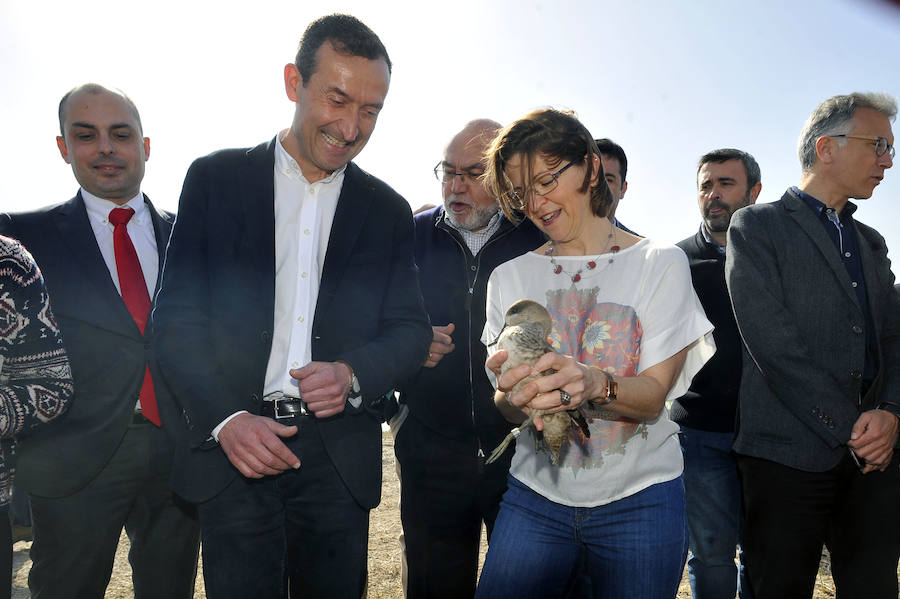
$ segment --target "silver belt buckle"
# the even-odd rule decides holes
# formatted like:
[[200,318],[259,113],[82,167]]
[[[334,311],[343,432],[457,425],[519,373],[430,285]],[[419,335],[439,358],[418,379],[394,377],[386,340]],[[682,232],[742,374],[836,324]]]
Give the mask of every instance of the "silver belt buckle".
[[[277,420],[292,418],[299,416],[307,416],[309,413],[305,404],[302,400],[288,396],[283,396],[272,400],[274,404],[274,418]],[[283,415],[280,414],[279,406],[281,402],[296,402],[299,401],[301,405],[300,411],[295,413],[287,413]]]

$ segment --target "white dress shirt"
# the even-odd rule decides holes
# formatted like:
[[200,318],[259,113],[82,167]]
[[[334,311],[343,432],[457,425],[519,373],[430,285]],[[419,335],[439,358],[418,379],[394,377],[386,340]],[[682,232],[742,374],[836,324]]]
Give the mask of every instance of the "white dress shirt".
[[[300,398],[299,383],[288,372],[311,362],[311,329],[315,313],[320,282],[333,220],[342,186],[346,167],[338,169],[324,179],[309,184],[297,163],[285,150],[279,136],[276,140],[274,176],[275,254],[275,284],[274,327],[264,386],[264,395],[280,392],[287,396]],[[212,435],[218,442],[218,433],[236,415],[247,412],[242,410],[229,416],[213,429]]]
[[271,351],[266,372],[264,396],[277,391],[296,398],[300,397],[298,382],[289,375],[289,370],[302,367],[311,361],[311,329],[315,313],[320,281],[333,220],[344,178],[345,166],[334,172],[328,177],[311,184],[304,177],[298,164],[283,147],[279,138],[275,148],[274,191],[275,238],[275,281],[274,326]]

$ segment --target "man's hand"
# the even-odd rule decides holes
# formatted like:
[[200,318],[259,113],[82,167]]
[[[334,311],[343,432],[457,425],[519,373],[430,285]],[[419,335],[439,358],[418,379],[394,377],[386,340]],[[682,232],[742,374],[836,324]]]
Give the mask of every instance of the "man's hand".
[[289,374],[298,381],[302,399],[317,418],[324,418],[338,414],[344,410],[352,376],[352,372],[349,366],[342,362],[311,362],[302,368],[289,370]]
[[297,433],[297,427],[283,425],[270,418],[243,413],[231,419],[219,432],[218,441],[230,461],[246,478],[261,478],[267,475],[276,475],[288,469],[296,469],[300,467],[300,461],[278,437],[291,437]]
[[433,338],[427,358],[423,365],[425,367],[431,368],[435,367],[440,360],[455,349],[451,336],[456,327],[452,322],[444,326],[433,326]]
[[875,470],[884,471],[890,463],[900,427],[900,422],[896,416],[889,412],[881,410],[869,410],[861,414],[853,427],[850,440],[848,444],[860,458],[865,459],[867,464],[862,471],[864,475]]

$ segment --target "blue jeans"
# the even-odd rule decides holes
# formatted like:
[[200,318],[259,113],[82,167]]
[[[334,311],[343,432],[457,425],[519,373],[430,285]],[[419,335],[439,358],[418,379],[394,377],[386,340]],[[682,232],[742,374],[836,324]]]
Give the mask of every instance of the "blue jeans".
[[688,525],[690,532],[690,552],[688,560],[689,581],[694,599],[734,598],[737,591],[743,599],[751,597],[749,586],[744,579],[744,567],[735,565],[735,551],[742,539],[743,521],[741,510],[741,490],[736,460],[731,449],[734,434],[704,431],[683,427],[680,436],[684,460],[684,479],[686,495]]
[[574,508],[555,503],[538,494],[510,476],[476,593],[478,599],[511,598],[545,598],[561,597],[566,584],[579,564],[582,548],[586,549],[588,573],[593,587],[593,596],[608,599],[623,598],[670,599],[676,595],[686,556],[688,535],[685,519],[684,488],[681,478],[651,486],[637,493],[606,505],[590,508]]

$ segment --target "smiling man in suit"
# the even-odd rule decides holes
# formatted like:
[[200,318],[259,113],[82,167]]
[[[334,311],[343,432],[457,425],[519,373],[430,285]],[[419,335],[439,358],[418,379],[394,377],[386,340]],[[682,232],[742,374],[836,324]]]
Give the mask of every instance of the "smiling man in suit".
[[165,411],[165,386],[161,384],[152,354],[147,322],[166,243],[172,224],[172,215],[156,210],[140,189],[151,141],[143,135],[137,108],[127,95],[90,83],[69,91],[60,101],[58,149],[82,188],[69,202],[32,212],[5,216],[0,223],[1,233],[19,239],[31,252],[42,271],[71,363],[76,392],[68,415],[44,429],[21,439],[18,448],[18,487],[28,491],[33,515],[32,568],[28,579],[32,598],[102,598],[108,582],[123,525],[130,539],[135,598],[192,597],[196,572],[199,530],[196,521],[169,489],[174,446],[164,431],[181,415]]
[[304,33],[295,62],[283,68],[287,97],[296,104],[293,123],[270,141],[250,149],[225,150],[197,160],[187,173],[154,319],[161,365],[186,424],[177,462],[176,491],[199,505],[206,589],[209,597],[310,597],[359,598],[365,590],[369,510],[380,502],[382,405],[386,393],[425,362],[432,333],[418,285],[413,253],[413,225],[409,204],[392,189],[351,162],[369,140],[388,91],[391,64],[384,46],[371,30],[352,16],[332,15],[315,20]]
[[830,551],[832,571],[839,596],[896,599],[898,592],[897,568],[900,555],[900,473],[896,451],[900,405],[900,304],[882,235],[853,218],[856,207],[849,199],[868,199],[894,162],[892,123],[897,111],[896,100],[885,94],[853,94],[826,99],[810,116],[800,136],[799,151],[803,171],[800,186],[789,188],[779,201],[746,207],[734,213],[727,236],[726,279],[744,349],[735,450],[742,479],[746,524],[743,546],[747,577],[756,599],[811,596],[824,542]]

